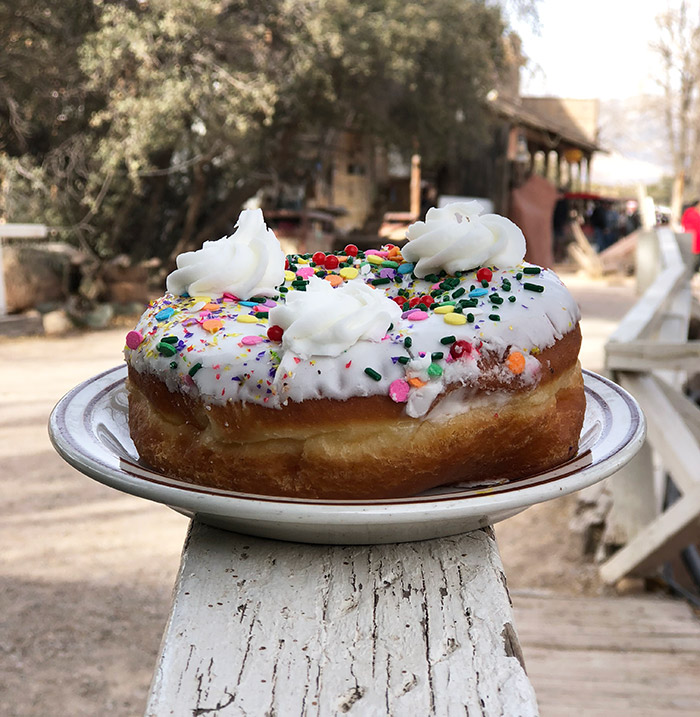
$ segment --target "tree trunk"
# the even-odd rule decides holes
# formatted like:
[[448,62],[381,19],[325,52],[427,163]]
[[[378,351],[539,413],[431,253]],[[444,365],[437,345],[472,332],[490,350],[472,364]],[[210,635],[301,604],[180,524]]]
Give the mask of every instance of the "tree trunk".
[[204,169],[205,162],[198,162],[193,167],[193,185],[188,202],[188,206],[186,214],[183,229],[180,238],[173,249],[169,257],[171,261],[178,255],[184,251],[190,245],[206,194],[207,186],[207,181]]

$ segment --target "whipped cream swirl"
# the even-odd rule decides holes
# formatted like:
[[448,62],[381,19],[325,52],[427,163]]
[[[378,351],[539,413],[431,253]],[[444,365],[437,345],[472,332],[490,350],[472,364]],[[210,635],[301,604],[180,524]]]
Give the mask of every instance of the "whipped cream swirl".
[[229,293],[242,300],[255,296],[271,296],[276,294],[276,287],[284,281],[285,254],[273,231],[266,227],[261,209],[243,210],[237,219],[235,233],[215,241],[205,241],[201,249],[179,255],[176,262],[178,268],[167,277],[166,286],[169,292],[178,295],[187,293],[191,296],[218,296]]
[[381,291],[367,285],[361,280],[354,280],[334,289],[328,282],[317,277],[311,277],[306,292],[295,291],[286,295],[286,302],[271,309],[269,317],[270,324],[280,326],[284,331],[282,342],[284,348],[303,358],[314,356],[336,357],[360,341],[381,341],[385,336],[391,324],[398,321],[401,315],[401,309]]
[[482,207],[477,201],[454,202],[442,208],[432,208],[428,210],[425,222],[419,221],[410,225],[406,233],[408,241],[402,249],[402,255],[405,260],[416,264],[414,272],[417,277],[422,278],[429,274],[444,270],[449,274],[482,266],[491,266],[502,268],[516,266],[523,261],[526,247],[524,236],[520,228],[507,218],[494,214],[481,214]]

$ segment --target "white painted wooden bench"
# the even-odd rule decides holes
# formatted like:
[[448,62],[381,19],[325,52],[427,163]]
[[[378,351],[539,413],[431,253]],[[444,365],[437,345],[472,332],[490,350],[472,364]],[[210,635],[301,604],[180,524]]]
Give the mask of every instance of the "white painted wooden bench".
[[362,546],[334,546],[288,543],[234,534],[193,521],[184,549],[173,603],[149,697],[146,715],[286,716],[307,715],[505,715],[513,717],[539,714],[534,692],[525,672],[503,571],[492,528],[423,542]]

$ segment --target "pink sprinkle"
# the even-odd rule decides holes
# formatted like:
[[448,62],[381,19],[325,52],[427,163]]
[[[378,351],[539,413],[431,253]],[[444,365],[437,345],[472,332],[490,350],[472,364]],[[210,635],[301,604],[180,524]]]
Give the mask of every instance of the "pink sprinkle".
[[427,319],[429,315],[428,313],[421,310],[414,310],[408,314],[407,318],[411,321],[419,321]]
[[390,384],[389,391],[389,395],[396,403],[403,403],[407,401],[410,390],[409,384],[405,381],[401,379],[397,379]]
[[239,301],[238,297],[237,297],[233,294],[229,292],[225,292],[224,291],[223,296],[224,301]]
[[252,346],[262,342],[263,338],[259,336],[254,336],[246,336],[242,338],[241,343],[244,345]]
[[127,333],[125,341],[128,348],[133,350],[137,348],[143,342],[144,338],[140,332],[136,330],[132,330]]
[[365,250],[365,256],[370,255],[375,255],[383,257],[387,257],[388,253],[387,251],[376,250],[372,249],[367,249],[369,250]]
[[296,275],[304,279],[314,275],[315,272],[313,268],[309,266],[299,268],[296,272]]

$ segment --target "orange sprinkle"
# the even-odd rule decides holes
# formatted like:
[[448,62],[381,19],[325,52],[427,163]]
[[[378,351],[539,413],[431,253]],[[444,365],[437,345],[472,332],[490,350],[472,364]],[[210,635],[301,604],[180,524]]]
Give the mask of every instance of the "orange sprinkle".
[[203,307],[202,307],[201,311],[214,311],[218,310],[222,308],[219,304],[212,303],[208,303]]
[[413,377],[408,379],[408,383],[413,387],[415,388],[419,388],[426,385],[427,382],[423,381],[417,377]]
[[336,287],[343,283],[344,283],[344,278],[336,274],[329,274],[325,276],[325,280],[329,281],[330,284],[334,287]]
[[521,374],[525,367],[525,359],[524,355],[520,352],[514,350],[509,356],[507,360],[507,365],[510,371],[517,375]]
[[202,322],[202,328],[209,332],[213,334],[214,333],[223,327],[223,322],[219,319],[208,319]]

